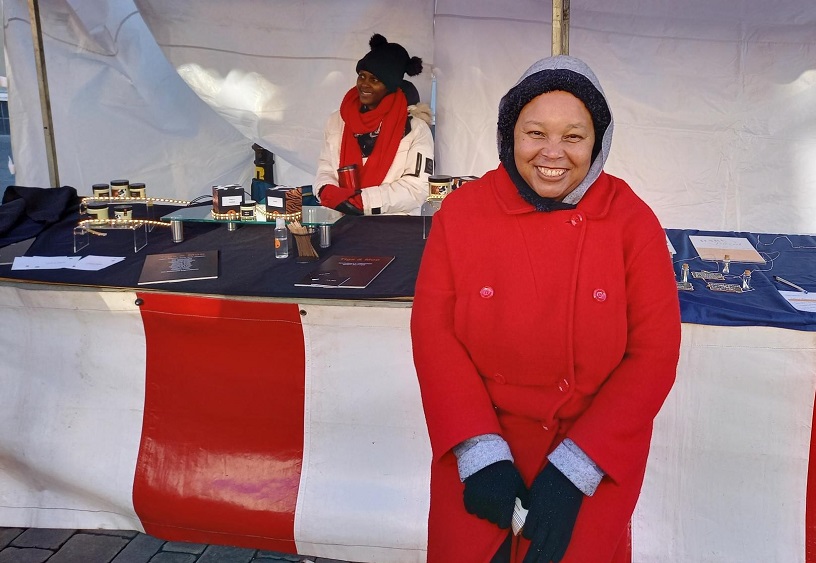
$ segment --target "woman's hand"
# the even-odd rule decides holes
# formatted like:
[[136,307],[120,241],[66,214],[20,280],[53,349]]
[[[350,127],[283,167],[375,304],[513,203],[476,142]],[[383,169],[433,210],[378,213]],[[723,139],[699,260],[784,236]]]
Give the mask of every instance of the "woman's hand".
[[529,510],[522,532],[523,536],[532,542],[522,563],[539,563],[560,562],[567,550],[584,495],[566,476],[551,463],[548,463],[535,479],[530,490],[530,499]]
[[487,466],[466,478],[464,482],[464,504],[467,512],[496,524],[499,528],[506,529],[510,527],[515,504],[515,498],[519,497],[526,502],[527,490],[519,472],[510,460],[502,460]]
[[342,203],[347,202],[352,205],[360,211],[362,211],[363,207],[361,195],[351,188],[344,188],[331,184],[327,184],[321,188],[319,195],[319,199],[322,206],[343,211],[343,209],[337,209]]

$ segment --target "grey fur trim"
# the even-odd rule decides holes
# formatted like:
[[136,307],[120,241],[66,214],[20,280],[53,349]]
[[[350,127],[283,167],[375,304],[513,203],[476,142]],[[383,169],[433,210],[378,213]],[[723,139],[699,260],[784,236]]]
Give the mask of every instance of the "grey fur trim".
[[569,438],[565,438],[553,452],[548,455],[549,461],[557,468],[580,490],[587,496],[593,495],[605,474],[583,451],[578,445]]
[[507,460],[514,461],[508,445],[504,439],[497,434],[485,434],[465,440],[453,448],[454,454],[457,458],[457,464],[460,480],[463,481],[468,477],[481,469],[498,461]]

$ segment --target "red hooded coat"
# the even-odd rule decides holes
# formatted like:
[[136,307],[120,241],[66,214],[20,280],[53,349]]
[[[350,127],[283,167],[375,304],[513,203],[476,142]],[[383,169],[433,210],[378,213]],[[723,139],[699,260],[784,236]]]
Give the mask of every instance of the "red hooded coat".
[[[674,382],[679,352],[680,322],[676,285],[663,229],[649,207],[620,179],[601,173],[574,209],[540,213],[522,199],[502,166],[449,195],[434,218],[417,281],[411,324],[414,355],[433,452],[429,525],[428,563],[489,562],[508,532],[465,512],[453,447],[466,439],[489,432],[503,435],[528,486],[547,462],[545,457],[566,437],[571,438],[606,474],[594,495],[584,499],[564,563],[600,563],[610,560],[623,537],[642,485],[654,419]],[[521,561],[529,543],[523,539],[514,549],[514,561]]]

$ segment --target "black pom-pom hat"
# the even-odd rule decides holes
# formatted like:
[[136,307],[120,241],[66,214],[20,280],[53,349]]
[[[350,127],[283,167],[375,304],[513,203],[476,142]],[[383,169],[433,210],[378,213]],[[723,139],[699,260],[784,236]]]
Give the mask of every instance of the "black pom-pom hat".
[[371,73],[384,83],[389,93],[396,91],[402,82],[404,75],[415,76],[422,72],[422,59],[415,56],[410,56],[405,48],[397,43],[389,43],[383,35],[375,34],[370,38],[369,45],[371,49],[363,58],[358,61],[356,68],[356,72],[366,71]]

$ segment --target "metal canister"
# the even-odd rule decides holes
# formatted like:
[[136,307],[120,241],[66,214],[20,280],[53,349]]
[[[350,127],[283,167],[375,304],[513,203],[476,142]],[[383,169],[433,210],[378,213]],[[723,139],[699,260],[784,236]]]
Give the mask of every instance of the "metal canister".
[[338,183],[339,187],[355,190],[359,189],[360,180],[359,179],[359,171],[356,164],[345,166],[338,169]]
[[331,225],[326,224],[318,225],[319,240],[319,244],[320,248],[328,248],[331,244]]

